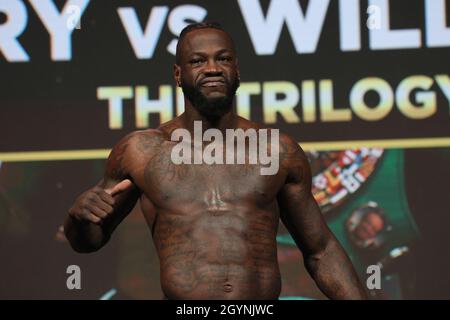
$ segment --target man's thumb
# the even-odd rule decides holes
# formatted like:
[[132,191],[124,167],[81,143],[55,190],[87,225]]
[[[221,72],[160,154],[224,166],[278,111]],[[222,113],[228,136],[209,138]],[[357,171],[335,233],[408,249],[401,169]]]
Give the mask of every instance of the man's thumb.
[[113,187],[111,188],[105,189],[105,193],[106,192],[112,196],[127,190],[131,188],[133,185],[132,181],[128,179],[124,179]]

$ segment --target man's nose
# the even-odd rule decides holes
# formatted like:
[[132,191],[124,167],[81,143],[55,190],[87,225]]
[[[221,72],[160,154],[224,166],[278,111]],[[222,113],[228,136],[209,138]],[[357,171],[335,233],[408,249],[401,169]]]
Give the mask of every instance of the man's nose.
[[209,59],[205,67],[204,72],[206,76],[215,76],[222,75],[223,73],[222,69],[220,67],[214,59]]

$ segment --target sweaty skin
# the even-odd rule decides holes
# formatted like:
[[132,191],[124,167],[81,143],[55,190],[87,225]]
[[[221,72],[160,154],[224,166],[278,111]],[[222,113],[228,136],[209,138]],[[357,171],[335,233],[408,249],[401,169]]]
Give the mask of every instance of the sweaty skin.
[[[113,231],[139,200],[160,260],[161,286],[167,299],[277,299],[281,290],[281,280],[277,257],[276,235],[280,218],[303,253],[306,267],[320,288],[329,298],[344,299],[365,299],[365,293],[347,256],[327,226],[311,193],[311,171],[306,156],[295,140],[284,134],[280,134],[280,168],[275,175],[260,175],[260,165],[250,164],[184,164],[176,165],[171,160],[171,150],[179,142],[169,140],[174,129],[184,128],[192,132],[194,120],[202,120],[203,129],[216,128],[223,132],[228,128],[261,129],[260,125],[237,116],[232,110],[214,119],[206,117],[185,97],[185,113],[154,129],[133,132],[122,139],[113,149],[108,159],[104,177],[96,186],[79,196],[70,210],[65,225],[66,236],[75,250],[81,252],[96,251],[108,241]],[[174,67],[174,78],[178,85],[197,85],[206,98],[219,98],[226,95],[230,84],[240,76],[232,41],[225,32],[215,29],[200,29],[188,32],[180,47],[180,59]]]

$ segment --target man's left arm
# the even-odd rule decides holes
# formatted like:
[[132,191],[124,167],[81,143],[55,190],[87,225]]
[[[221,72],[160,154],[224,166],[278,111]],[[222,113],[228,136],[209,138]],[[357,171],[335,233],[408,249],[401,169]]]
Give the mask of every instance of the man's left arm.
[[281,220],[292,236],[303,255],[306,268],[322,292],[330,299],[366,299],[367,295],[357,275],[349,258],[340,244],[328,227],[318,205],[311,192],[311,171],[309,163],[305,154],[294,140],[284,137],[281,142],[280,154],[281,166],[286,172],[286,181],[278,196]]

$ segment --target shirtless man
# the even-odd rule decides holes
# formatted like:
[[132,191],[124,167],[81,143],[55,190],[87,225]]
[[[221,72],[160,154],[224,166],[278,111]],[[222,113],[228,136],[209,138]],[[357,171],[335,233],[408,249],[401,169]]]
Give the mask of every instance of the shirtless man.
[[183,89],[186,112],[157,128],[130,133],[114,147],[107,161],[104,177],[97,185],[80,195],[70,209],[65,224],[65,234],[74,250],[81,252],[94,252],[107,243],[113,231],[139,200],[141,208],[151,232],[160,261],[160,274],[162,290],[168,299],[277,299],[281,290],[281,280],[277,257],[276,237],[280,217],[303,253],[306,268],[325,295],[333,299],[361,299],[367,297],[348,257],[328,227],[311,192],[311,172],[307,158],[295,140],[284,134],[279,135],[279,171],[273,175],[260,175],[260,164],[174,164],[171,160],[171,150],[179,142],[170,140],[174,129],[184,128],[193,133],[194,121],[201,121],[203,130],[215,128],[221,131],[239,128],[261,130],[261,126],[238,116],[232,111],[232,102],[239,83],[239,71],[234,44],[230,36],[219,25],[207,23],[189,25],[180,35],[174,68],[175,83]]

